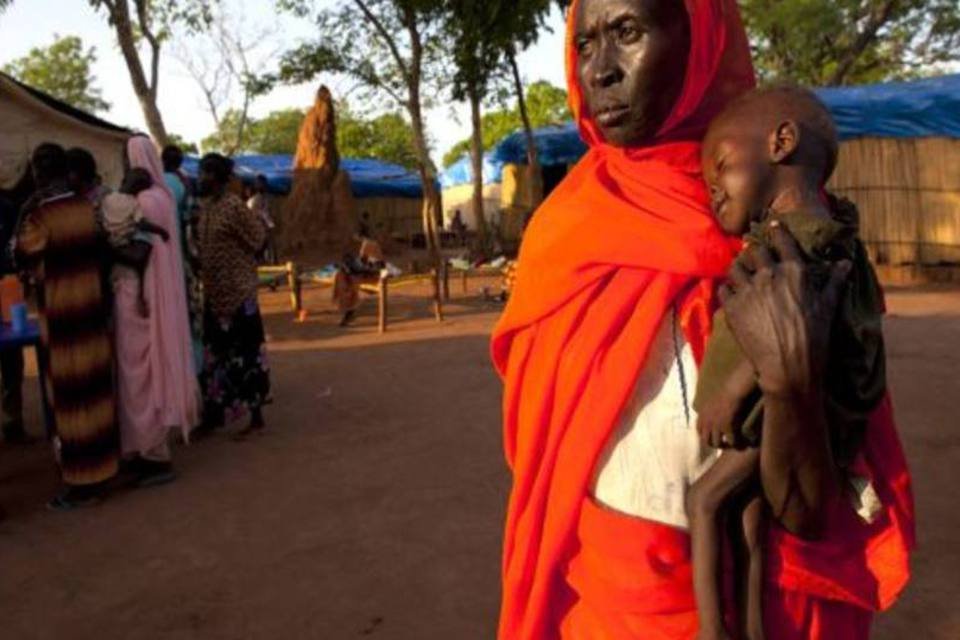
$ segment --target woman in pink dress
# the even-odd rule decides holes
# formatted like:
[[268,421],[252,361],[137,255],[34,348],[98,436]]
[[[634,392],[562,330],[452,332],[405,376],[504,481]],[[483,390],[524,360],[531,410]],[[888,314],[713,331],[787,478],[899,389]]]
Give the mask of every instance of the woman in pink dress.
[[199,423],[199,391],[192,353],[182,269],[181,250],[173,195],[165,184],[161,160],[151,140],[143,135],[130,138],[126,148],[129,167],[145,169],[153,178],[153,186],[137,195],[144,219],[167,230],[170,240],[155,242],[144,275],[143,287],[149,313],[145,318],[138,307],[138,281],[135,272],[116,266],[113,278],[116,343],[118,408],[123,455],[133,458],[131,465],[141,487],[168,482],[174,479],[168,440],[169,430],[179,428],[186,440],[192,427]]

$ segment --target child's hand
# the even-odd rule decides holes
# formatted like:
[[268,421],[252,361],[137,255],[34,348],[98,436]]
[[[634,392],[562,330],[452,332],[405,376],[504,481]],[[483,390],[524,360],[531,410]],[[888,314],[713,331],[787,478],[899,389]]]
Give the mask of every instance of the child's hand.
[[756,387],[756,375],[751,364],[745,360],[731,373],[724,383],[724,388],[713,396],[698,414],[697,428],[703,445],[715,448],[727,448],[737,444],[734,429],[736,419],[746,399]]

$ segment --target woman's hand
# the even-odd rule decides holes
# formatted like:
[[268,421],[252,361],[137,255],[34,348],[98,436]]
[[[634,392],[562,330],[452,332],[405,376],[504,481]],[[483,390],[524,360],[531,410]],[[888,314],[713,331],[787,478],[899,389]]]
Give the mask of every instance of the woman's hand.
[[760,477],[764,494],[775,520],[792,533],[811,538],[820,536],[829,520],[830,509],[840,494],[840,484],[830,450],[822,381],[828,353],[831,327],[843,284],[851,268],[850,262],[840,263],[833,268],[826,287],[818,291],[812,285],[799,248],[791,235],[782,227],[773,229],[773,247],[779,262],[764,247],[750,247],[744,252],[746,267],[737,264],[731,274],[731,281],[721,292],[728,323],[746,357],[755,367],[764,400],[763,436],[761,440]]
[[720,293],[729,326],[745,355],[753,364],[757,372],[759,385],[765,396],[807,397],[819,394],[819,387],[828,354],[831,327],[842,288],[852,264],[846,260],[834,266],[826,287],[821,291],[814,290],[810,282],[800,249],[792,235],[782,226],[776,225],[772,230],[772,240],[779,263],[764,246],[752,245],[744,251],[745,266],[736,263],[730,274],[730,282],[721,289]]

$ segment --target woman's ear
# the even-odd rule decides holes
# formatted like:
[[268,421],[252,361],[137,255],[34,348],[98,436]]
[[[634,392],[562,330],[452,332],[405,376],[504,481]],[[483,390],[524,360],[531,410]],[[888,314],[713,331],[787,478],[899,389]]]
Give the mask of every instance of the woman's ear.
[[794,120],[786,120],[778,124],[771,136],[769,147],[770,161],[775,164],[781,164],[788,160],[798,148],[800,140],[800,129]]

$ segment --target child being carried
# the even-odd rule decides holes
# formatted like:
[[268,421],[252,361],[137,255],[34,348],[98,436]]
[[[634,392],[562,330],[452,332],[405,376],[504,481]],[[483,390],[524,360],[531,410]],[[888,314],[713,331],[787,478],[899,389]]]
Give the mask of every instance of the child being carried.
[[131,269],[137,274],[139,286],[139,311],[143,317],[149,317],[149,310],[144,291],[144,274],[153,249],[153,235],[160,236],[166,243],[169,239],[169,234],[165,229],[146,220],[138,203],[137,195],[154,185],[149,172],[141,168],[132,168],[126,174],[118,192],[109,194],[103,198],[101,207],[103,227],[113,251],[115,261],[119,264]]
[[[815,290],[825,289],[839,261],[848,261],[851,266],[832,325],[830,347],[823,383],[831,452],[841,478],[856,484],[850,467],[859,453],[869,415],[886,393],[881,317],[884,308],[879,284],[859,239],[857,210],[849,203],[826,198],[824,188],[837,163],[838,147],[836,131],[829,112],[811,92],[791,87],[777,87],[753,92],[735,102],[711,124],[703,146],[704,175],[710,189],[712,207],[722,229],[776,255],[771,236],[779,225],[790,231],[804,255],[808,277]],[[716,314],[700,371],[694,404],[699,416],[698,428],[705,444],[724,448],[717,460],[689,489],[687,503],[692,541],[694,581],[700,624],[699,640],[726,640],[735,636],[755,640],[763,638],[761,599],[763,588],[762,551],[764,508],[759,479],[762,403],[754,369],[742,353],[720,310]],[[721,521],[727,521],[735,548],[736,591],[741,633],[727,633],[720,604],[718,571]],[[875,497],[869,485],[860,484],[860,499]],[[743,256],[736,268],[752,269]],[[870,519],[869,509],[860,509],[861,516]]]

